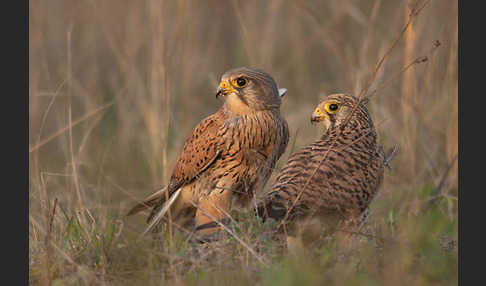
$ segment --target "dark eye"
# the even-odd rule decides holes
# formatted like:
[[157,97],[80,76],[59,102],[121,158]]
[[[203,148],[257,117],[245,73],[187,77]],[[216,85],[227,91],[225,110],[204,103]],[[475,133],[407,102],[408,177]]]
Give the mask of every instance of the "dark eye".
[[244,77],[240,77],[235,80],[236,86],[242,88],[240,87],[244,87],[246,86],[248,82],[247,79],[243,78]]
[[338,105],[333,103],[334,104],[330,104],[329,106],[329,110],[334,111],[336,111],[338,109]]

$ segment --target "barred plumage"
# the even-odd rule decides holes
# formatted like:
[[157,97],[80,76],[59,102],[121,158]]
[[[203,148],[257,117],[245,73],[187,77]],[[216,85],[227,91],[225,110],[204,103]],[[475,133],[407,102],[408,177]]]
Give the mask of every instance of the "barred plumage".
[[178,196],[170,208],[171,213],[174,219],[183,214],[195,214],[195,223],[199,236],[214,233],[217,229],[214,224],[205,229],[214,219],[221,220],[229,213],[233,199],[247,207],[255,192],[261,190],[267,181],[276,162],[285,151],[289,136],[287,123],[280,115],[281,98],[276,84],[269,74],[257,69],[247,68],[238,68],[227,72],[223,75],[216,97],[222,97],[226,102],[217,112],[203,120],[195,127],[190,138],[186,141],[179,159],[175,166],[167,189],[151,196],[142,203],[131,209],[129,216],[147,207],[154,207],[148,219],[151,228],[161,217],[160,211],[167,197]]
[[270,191],[263,199],[258,208],[258,214],[264,218],[271,217],[278,221],[292,232],[296,232],[296,225],[308,219],[313,219],[317,218],[329,225],[334,225],[343,221],[358,220],[365,211],[376,194],[383,179],[385,159],[383,149],[377,142],[377,135],[369,113],[363,102],[358,105],[354,113],[348,118],[358,101],[354,96],[342,94],[335,94],[329,96],[317,106],[312,116],[312,121],[320,121],[326,125],[327,129],[320,139],[297,152],[292,155],[282,169]]

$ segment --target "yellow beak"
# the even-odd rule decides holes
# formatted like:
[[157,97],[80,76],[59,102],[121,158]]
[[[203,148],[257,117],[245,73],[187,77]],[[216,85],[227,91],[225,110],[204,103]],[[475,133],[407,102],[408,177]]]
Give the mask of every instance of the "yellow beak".
[[315,123],[320,121],[324,121],[324,120],[327,116],[326,114],[322,112],[319,108],[316,108],[316,109],[311,116],[311,123]]
[[218,98],[220,96],[225,96],[232,93],[234,93],[237,91],[233,88],[232,88],[230,84],[224,81],[222,82],[221,82],[217,90],[216,94],[216,98]]

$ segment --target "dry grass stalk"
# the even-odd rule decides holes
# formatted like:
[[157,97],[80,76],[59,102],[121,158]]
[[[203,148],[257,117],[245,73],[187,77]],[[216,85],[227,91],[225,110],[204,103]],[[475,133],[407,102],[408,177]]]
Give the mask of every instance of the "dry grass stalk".
[[[237,235],[230,229],[209,213],[207,212],[203,209],[198,206],[198,205],[191,201],[194,207],[201,211],[203,214],[207,216],[215,222],[223,229],[228,233],[234,238],[249,251],[263,266],[268,266],[264,259],[259,255],[258,255],[254,249],[253,249],[246,243]],[[220,211],[222,211],[221,208]]]

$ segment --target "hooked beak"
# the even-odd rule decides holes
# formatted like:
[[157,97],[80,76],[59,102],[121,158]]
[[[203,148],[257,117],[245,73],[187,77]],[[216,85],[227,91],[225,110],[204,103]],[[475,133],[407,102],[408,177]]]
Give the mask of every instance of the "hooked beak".
[[314,111],[311,116],[311,122],[312,124],[318,122],[322,121],[324,122],[327,118],[328,120],[328,115],[319,107],[317,107]]
[[224,90],[220,87],[219,86],[216,92],[216,98],[219,98],[219,96],[224,96],[225,94],[224,95]]
[[236,92],[228,83],[223,81],[224,82],[221,82],[216,92],[216,98],[219,98],[220,96],[224,96],[223,97],[234,92]]
[[323,121],[326,116],[327,115],[322,114],[318,114],[314,113],[311,116],[311,120],[310,118],[311,124],[312,124],[322,121]]

